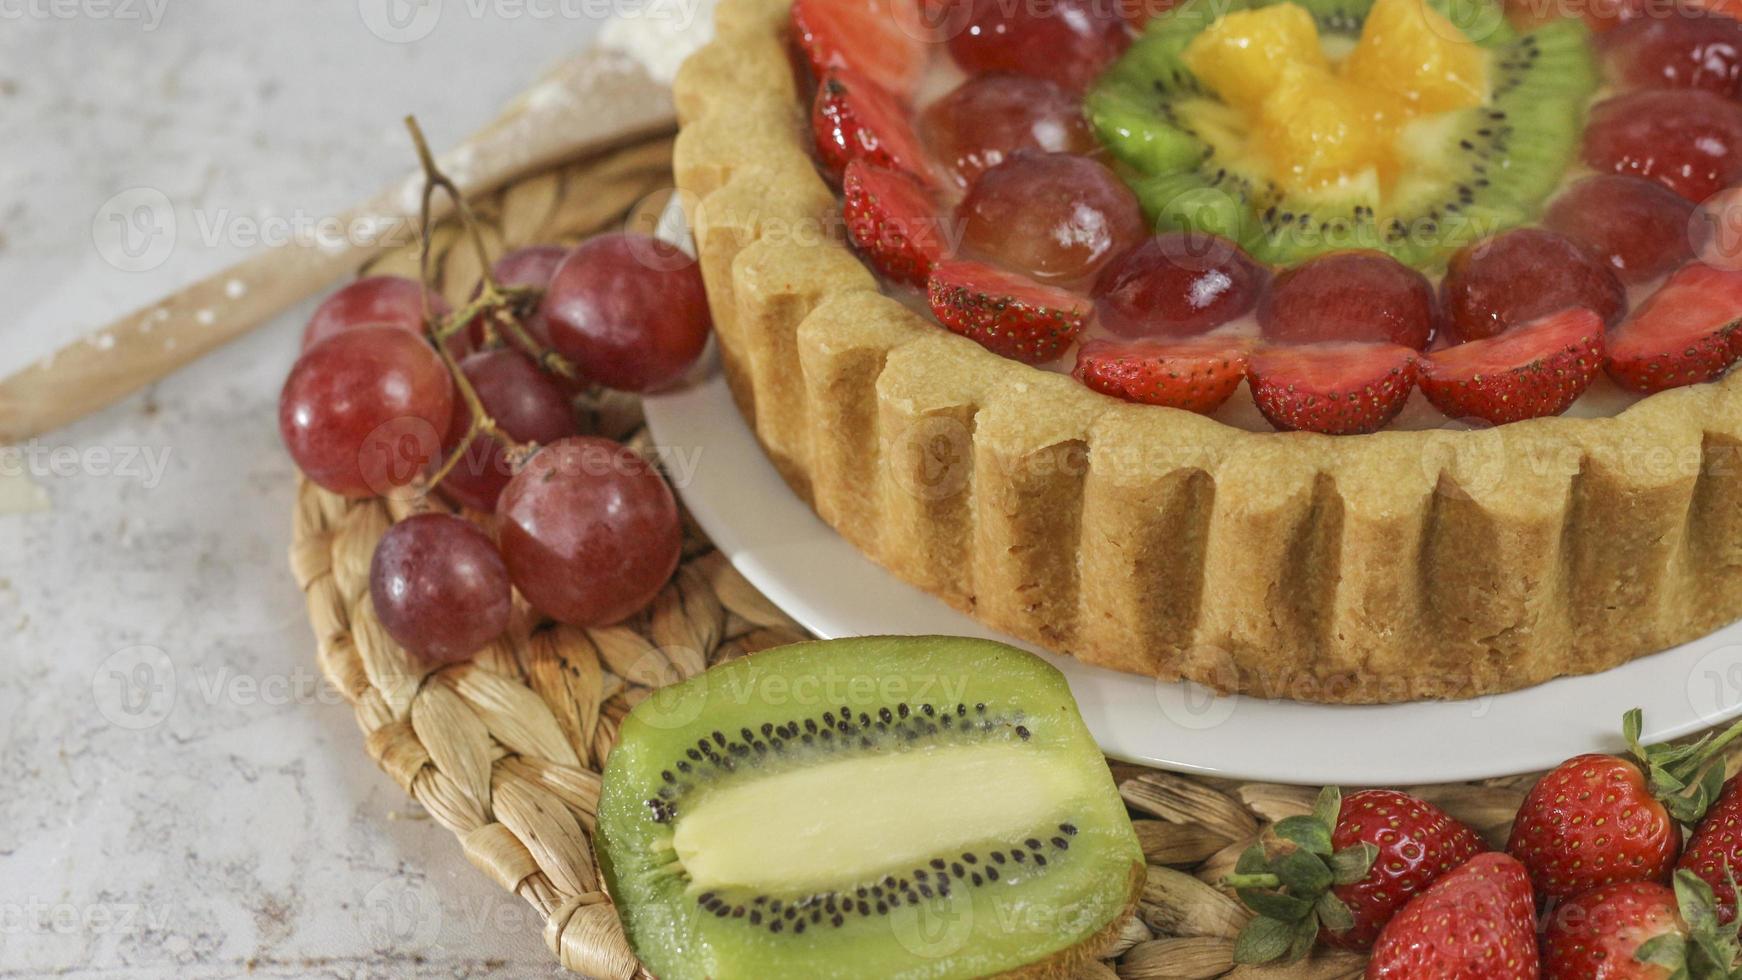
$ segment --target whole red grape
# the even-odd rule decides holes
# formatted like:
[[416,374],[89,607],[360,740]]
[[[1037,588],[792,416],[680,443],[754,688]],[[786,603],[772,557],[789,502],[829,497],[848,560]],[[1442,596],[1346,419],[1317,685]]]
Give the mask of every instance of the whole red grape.
[[1052,285],[1082,284],[1091,280],[1109,260],[1141,241],[1147,230],[1138,201],[1128,187],[1104,165],[1086,157],[1067,154],[1019,155],[985,172],[957,208],[965,245],[970,251],[997,264]]
[[1677,8],[1659,16],[1631,20],[1604,36],[1602,42],[1611,75],[1621,85],[1638,88],[1701,89],[1731,98],[1742,95],[1742,21],[1693,9]]
[[1685,198],[1698,203],[1742,179],[1742,106],[1712,92],[1700,90],[1641,90],[1604,101],[1592,109],[1585,133],[1584,160],[1597,171],[1627,174],[1656,180]]
[[[305,329],[302,346],[304,352],[334,334],[365,326],[392,326],[420,336],[424,335],[424,305],[426,290],[415,280],[398,276],[373,276],[356,280],[331,295],[316,309]],[[429,311],[436,318],[447,317],[453,311],[447,301],[433,292],[428,292]],[[463,356],[467,348],[463,334],[449,340],[448,348],[456,357]]]
[[1599,175],[1582,180],[1557,198],[1545,212],[1543,225],[1584,246],[1592,254],[1606,260],[1623,283],[1634,284],[1650,281],[1667,274],[1692,258],[1695,250],[1689,228],[1695,211],[1695,205],[1654,181],[1622,175]]
[[1020,152],[1087,154],[1096,147],[1083,112],[1081,100],[1048,80],[1026,76],[998,74],[973,77],[926,109],[922,121],[922,133],[933,154],[964,189],[969,186],[984,172]]
[[[573,403],[560,384],[524,355],[515,350],[500,348],[468,356],[461,366],[489,416],[514,442],[547,445],[578,433]],[[495,511],[497,500],[513,474],[504,446],[492,437],[481,436],[474,440],[438,487],[445,497],[464,506],[488,513]],[[472,413],[464,398],[455,397],[451,423],[443,447],[444,456],[453,452],[472,425]]]
[[619,622],[645,607],[667,583],[679,561],[682,536],[675,499],[665,480],[650,464],[623,445],[597,437],[573,437],[543,448],[510,482],[498,502],[502,551],[514,584],[535,608],[554,619],[575,626],[600,626]]
[[1377,251],[1349,251],[1318,257],[1278,274],[1259,306],[1258,317],[1265,339],[1278,343],[1301,344],[1341,341],[1365,341],[1397,344],[1419,350],[1426,348],[1435,335],[1439,312],[1433,287],[1422,274]]
[[1580,246],[1558,234],[1537,227],[1512,230],[1465,247],[1452,258],[1442,285],[1442,297],[1449,330],[1457,340],[1481,340],[1569,308],[1588,308],[1613,328],[1627,312],[1627,291],[1608,264],[1593,257]]
[[614,389],[647,393],[679,380],[703,353],[712,323],[698,263],[675,247],[646,235],[615,233],[592,238],[571,252],[553,275],[542,306],[552,346],[575,364],[586,378]]
[[1174,232],[1150,238],[1109,263],[1098,277],[1093,293],[1100,323],[1115,334],[1135,338],[1184,337],[1204,333],[1245,315],[1255,307],[1270,273],[1233,242],[1214,235]]
[[1117,5],[1097,0],[1047,0],[1043,2],[1014,2],[1010,0],[954,0],[946,21],[961,28],[948,39],[947,48],[957,64],[972,75],[1000,72],[1023,74],[1048,79],[1071,91],[1082,92],[1129,47],[1132,35]]
[[507,568],[494,542],[471,522],[446,514],[420,514],[397,523],[384,534],[376,548],[370,569],[370,595],[377,617],[392,638],[413,655],[433,664],[449,663],[465,659],[501,635],[508,626],[512,609],[512,593]]
[[439,454],[442,437],[451,421],[453,381],[443,361],[422,338],[400,327],[359,327],[332,336],[305,352],[293,367],[279,398],[279,432],[294,461],[309,479],[330,491],[352,497],[381,495],[412,483]]

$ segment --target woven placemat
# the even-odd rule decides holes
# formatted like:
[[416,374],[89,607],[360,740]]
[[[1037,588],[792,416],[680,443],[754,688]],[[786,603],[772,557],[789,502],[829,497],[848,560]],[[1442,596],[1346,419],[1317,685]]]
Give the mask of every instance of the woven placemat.
[[[369,753],[386,773],[456,837],[472,864],[503,888],[522,897],[546,920],[545,942],[564,968],[603,980],[641,974],[598,879],[590,844],[603,764],[625,713],[658,686],[696,675],[712,665],[807,638],[804,631],[741,577],[687,517],[683,565],[649,609],[628,623],[605,629],[579,629],[549,624],[518,600],[510,631],[470,662],[431,671],[406,655],[383,630],[368,599],[368,570],[377,541],[393,522],[443,504],[414,496],[351,502],[305,482],[298,493],[291,558],[318,640],[320,669],[353,706]],[[1269,822],[1310,811],[1315,789],[1191,778],[1110,762],[1149,862],[1139,915],[1100,962],[1084,969],[1082,977],[1164,978],[1263,977],[1327,980],[1362,975],[1363,957],[1326,951],[1288,968],[1234,967],[1232,941],[1248,916],[1238,902],[1215,885]],[[535,177],[475,204],[496,248],[573,240],[626,223],[649,228],[669,198],[670,140],[661,139]],[[1501,845],[1533,776],[1480,783],[1410,788]],[[583,398],[587,431],[649,449],[637,398],[603,391]],[[452,248],[458,231],[444,226],[434,237],[442,288],[456,304],[468,294],[481,272],[471,248]],[[383,258],[364,272],[417,275],[417,255],[410,250]]]

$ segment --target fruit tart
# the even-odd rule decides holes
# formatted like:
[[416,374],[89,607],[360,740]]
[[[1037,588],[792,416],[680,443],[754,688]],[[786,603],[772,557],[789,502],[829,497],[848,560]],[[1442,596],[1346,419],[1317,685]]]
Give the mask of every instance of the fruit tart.
[[1048,0],[723,0],[716,41],[687,62],[675,88],[683,128],[675,154],[733,397],[783,478],[836,530],[885,567],[1000,630],[1096,665],[1263,697],[1360,704],[1477,696],[1601,670],[1701,636],[1742,617],[1741,260],[1731,218],[1742,204],[1742,24],[1704,9],[1605,7],[1583,19],[1506,9],[1491,0]]

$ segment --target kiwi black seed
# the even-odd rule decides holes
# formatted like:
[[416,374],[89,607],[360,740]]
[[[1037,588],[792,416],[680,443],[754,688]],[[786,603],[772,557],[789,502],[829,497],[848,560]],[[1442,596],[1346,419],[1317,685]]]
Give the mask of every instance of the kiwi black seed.
[[[1142,878],[1142,855],[1103,760],[1082,724],[1060,674],[1038,658],[995,643],[945,638],[879,638],[801,645],[734,661],[638,705],[624,721],[601,788],[596,846],[601,871],[638,957],[663,980],[825,975],[850,948],[854,969],[877,976],[919,972],[938,978],[981,976],[1042,964],[1064,968],[1085,961],[1129,914]],[[934,950],[907,948],[903,924],[918,906],[972,904],[970,942],[940,959]],[[1010,909],[1041,906],[1062,913],[1015,929]]]

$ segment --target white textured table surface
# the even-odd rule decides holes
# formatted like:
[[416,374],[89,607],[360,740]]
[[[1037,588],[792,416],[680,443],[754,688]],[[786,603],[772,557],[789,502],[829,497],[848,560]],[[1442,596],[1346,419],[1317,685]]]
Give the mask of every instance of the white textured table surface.
[[[532,911],[473,871],[448,833],[423,816],[366,757],[349,709],[318,678],[300,595],[285,564],[294,474],[276,439],[275,399],[311,303],[122,406],[32,446],[0,452],[0,472],[28,469],[40,490],[33,513],[0,513],[0,978],[71,973],[79,977],[538,976],[555,974]],[[400,116],[415,111],[436,144],[457,142],[561,55],[590,43],[609,3],[537,0],[310,0],[308,0],[26,0],[0,5],[0,349],[0,373],[9,373],[90,328],[232,261],[252,241],[342,209],[412,168]],[[155,268],[129,273],[110,261],[123,244],[104,204],[128,188],[157,189],[175,206],[173,246]],[[165,229],[138,226],[128,247],[140,253]],[[0,512],[22,503],[13,481]]]

